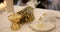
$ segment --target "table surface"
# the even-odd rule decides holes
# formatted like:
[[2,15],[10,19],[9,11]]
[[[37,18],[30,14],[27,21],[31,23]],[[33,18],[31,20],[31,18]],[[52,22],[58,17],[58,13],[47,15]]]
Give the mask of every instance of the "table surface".
[[[4,11],[4,13],[3,11],[1,15],[0,13],[0,32],[37,32],[30,29],[32,28],[27,27],[30,26],[25,24],[20,30],[16,31],[12,31],[11,29],[11,25],[12,23],[8,20],[8,16],[14,12],[12,12],[10,13],[6,11]],[[41,12],[39,13],[46,12],[51,12],[56,13],[54,14],[58,17],[60,17],[60,11],[56,11],[44,9],[35,8],[34,11],[35,15],[37,11],[38,13]],[[25,8],[27,6],[14,6],[14,11],[15,13]],[[57,25],[56,28],[57,29],[58,26],[59,28],[60,24],[59,26],[60,22],[60,19],[57,19],[56,24]],[[56,30],[53,30],[52,32],[56,31],[54,32],[56,32],[60,29]]]

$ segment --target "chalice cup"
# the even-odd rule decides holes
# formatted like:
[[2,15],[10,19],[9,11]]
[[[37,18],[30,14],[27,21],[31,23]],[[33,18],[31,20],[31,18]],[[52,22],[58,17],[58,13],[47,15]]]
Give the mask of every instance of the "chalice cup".
[[14,30],[19,30],[20,28],[20,24],[17,24],[20,22],[21,16],[22,15],[17,14],[13,14],[9,16],[8,15],[8,19],[12,22],[11,29]]

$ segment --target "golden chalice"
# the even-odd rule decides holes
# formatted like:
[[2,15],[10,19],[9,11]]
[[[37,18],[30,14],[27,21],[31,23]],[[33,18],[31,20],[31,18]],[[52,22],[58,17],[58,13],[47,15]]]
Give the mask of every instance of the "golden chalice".
[[20,28],[20,24],[19,24],[21,17],[22,19],[21,15],[17,14],[13,14],[9,16],[8,17],[8,18],[12,23],[11,29],[14,30],[19,30]]

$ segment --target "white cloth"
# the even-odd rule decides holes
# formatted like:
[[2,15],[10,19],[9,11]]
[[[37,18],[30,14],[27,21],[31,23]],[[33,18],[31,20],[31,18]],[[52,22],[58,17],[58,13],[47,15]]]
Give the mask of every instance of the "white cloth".
[[36,0],[31,0],[25,4],[27,4],[27,6],[32,6],[34,9],[38,3]]

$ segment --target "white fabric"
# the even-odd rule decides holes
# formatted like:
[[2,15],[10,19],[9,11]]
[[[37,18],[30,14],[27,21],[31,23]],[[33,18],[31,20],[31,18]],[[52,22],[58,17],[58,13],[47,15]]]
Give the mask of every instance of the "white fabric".
[[25,4],[27,4],[27,6],[32,6],[34,9],[38,3],[36,0],[31,0]]

